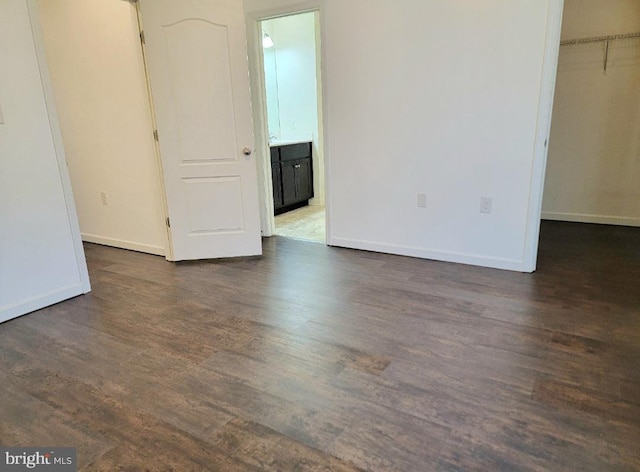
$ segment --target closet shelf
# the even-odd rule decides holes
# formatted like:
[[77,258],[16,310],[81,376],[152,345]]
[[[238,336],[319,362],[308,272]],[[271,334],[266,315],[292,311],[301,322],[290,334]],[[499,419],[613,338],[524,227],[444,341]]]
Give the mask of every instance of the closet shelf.
[[640,38],[640,31],[635,33],[631,33],[614,35],[600,36],[589,37],[581,38],[566,40],[561,41],[560,45],[572,45],[588,43],[601,42],[606,42],[616,40],[627,39]]
[[583,44],[599,42],[604,42],[605,44],[603,67],[603,72],[606,76],[609,59],[609,47],[611,42],[617,40],[640,38],[640,31],[635,33],[630,33],[614,35],[598,36],[565,40],[560,42],[560,46]]

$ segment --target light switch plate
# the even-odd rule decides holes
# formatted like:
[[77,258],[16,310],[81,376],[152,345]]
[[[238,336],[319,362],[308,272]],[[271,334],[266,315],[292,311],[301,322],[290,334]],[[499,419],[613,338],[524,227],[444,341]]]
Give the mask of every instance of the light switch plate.
[[4,124],[4,118],[1,104],[0,106],[0,124]]

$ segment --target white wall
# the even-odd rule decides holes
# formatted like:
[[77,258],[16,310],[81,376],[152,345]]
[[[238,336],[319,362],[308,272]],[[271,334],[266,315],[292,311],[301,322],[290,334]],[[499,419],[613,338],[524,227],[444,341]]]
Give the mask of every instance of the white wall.
[[265,83],[270,133],[275,134],[277,138],[285,140],[310,139],[313,143],[313,164],[315,197],[310,204],[324,205],[324,171],[322,147],[319,139],[318,116],[318,86],[317,82],[316,31],[317,13],[311,12],[263,21],[263,28],[272,38],[275,47],[264,50]]
[[[156,161],[151,118],[135,9],[130,2],[111,0],[39,0],[40,15],[66,152],[84,240],[157,254],[165,254],[165,237],[163,197]],[[102,202],[101,193],[106,193],[107,205]]]
[[[59,167],[54,140],[57,130],[55,121],[50,123],[27,7],[26,0],[0,0],[0,65],[0,104],[4,121],[0,126],[0,322],[79,294],[89,289],[86,266],[80,244],[72,198],[65,199],[64,182],[69,181],[63,167]],[[77,238],[74,245],[74,233]]]
[[[268,117],[269,136],[280,137],[280,116],[278,98],[277,69],[276,56],[275,47],[263,49],[266,102]],[[265,24],[263,28],[265,31],[269,29],[269,25]]]
[[[549,219],[640,226],[640,39],[613,42],[610,46],[607,74],[603,74],[603,43],[567,46],[561,48],[544,198],[543,217]],[[566,39],[635,32],[640,32],[640,2],[636,0],[566,0],[562,36]]]
[[[530,220],[537,209],[531,207],[541,190],[534,187],[538,131],[548,117],[538,115],[547,85],[542,76],[551,70],[556,58],[545,58],[546,36],[554,20],[551,0],[486,0],[405,0],[401,3],[379,0],[322,1],[324,37],[325,153],[328,176],[329,244],[518,270],[533,270],[536,258],[526,256],[535,246]],[[245,0],[246,12],[266,11],[298,2]],[[488,215],[479,213],[481,196],[493,197],[493,213]],[[417,193],[427,194],[427,208],[417,208]]]
[[280,129],[280,139],[296,139],[300,136],[310,136],[317,133],[317,117],[315,19],[315,13],[306,13],[266,21],[262,23],[266,31],[270,33],[275,47],[265,50],[266,54],[273,50],[275,57],[277,80],[273,81],[277,87],[278,106]]

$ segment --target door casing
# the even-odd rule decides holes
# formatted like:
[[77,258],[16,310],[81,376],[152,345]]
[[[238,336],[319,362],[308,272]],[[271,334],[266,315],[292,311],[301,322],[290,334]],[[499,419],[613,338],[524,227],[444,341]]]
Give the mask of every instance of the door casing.
[[322,89],[322,82],[326,76],[326,66],[324,42],[325,34],[323,15],[323,2],[319,0],[308,0],[292,4],[263,10],[251,13],[246,16],[250,79],[252,94],[252,108],[257,159],[262,234],[268,237],[274,235],[275,227],[272,182],[270,162],[268,121],[266,103],[266,88],[264,74],[264,61],[263,56],[261,22],[265,20],[305,13],[318,12],[320,27],[319,35],[320,39],[320,66],[317,70],[319,89],[319,98],[318,109],[320,117],[319,124],[321,130],[319,138],[322,142],[324,165],[325,208],[326,243],[331,246],[331,208],[329,171],[330,165],[330,154],[328,146],[328,130],[326,118],[327,103],[326,95]]

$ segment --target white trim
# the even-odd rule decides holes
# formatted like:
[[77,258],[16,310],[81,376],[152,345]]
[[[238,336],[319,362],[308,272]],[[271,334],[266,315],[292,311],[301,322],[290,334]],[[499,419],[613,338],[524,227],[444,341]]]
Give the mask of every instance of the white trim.
[[262,197],[260,204],[262,236],[271,237],[275,231],[275,226],[273,202],[273,193],[270,162],[269,137],[266,104],[266,88],[264,74],[264,60],[262,54],[261,29],[259,23],[264,20],[310,12],[319,12],[320,33],[321,67],[317,72],[322,86],[322,99],[318,107],[323,117],[321,134],[318,138],[322,143],[324,165],[325,209],[325,220],[327,239],[327,244],[330,239],[330,195],[328,174],[329,162],[327,123],[327,102],[325,81],[327,76],[326,71],[325,31],[323,10],[324,0],[307,0],[300,2],[248,13],[245,18],[246,23],[252,108],[253,113],[257,168],[259,183],[259,191]]
[[247,44],[251,95],[253,122],[253,129],[255,144],[255,154],[257,170],[261,227],[262,235],[266,237],[272,236],[275,232],[273,193],[270,163],[270,156],[268,122],[265,95],[266,97],[264,72],[264,59],[262,53],[261,30],[259,20],[246,17],[246,24]]
[[[154,139],[156,176],[159,186],[161,195],[163,215],[163,224],[169,216],[163,165],[159,142]],[[140,42],[147,97],[147,102],[153,129],[148,132],[152,133],[157,130],[157,123],[149,74],[146,49],[145,43]],[[164,255],[168,261],[175,261],[173,254],[173,245],[170,228],[164,223],[164,229],[165,245],[162,254],[153,252],[153,254]],[[133,0],[134,5],[132,10],[135,14],[135,20],[141,35],[143,34],[143,24],[140,4],[137,0]]]
[[109,246],[119,248],[140,252],[162,256],[165,256],[166,252],[164,247],[146,244],[125,240],[94,235],[90,234],[82,233],[82,240],[86,242]]
[[252,12],[246,15],[248,19],[256,22],[296,14],[314,11],[321,11],[323,6],[323,0],[304,0],[297,3],[278,6]]
[[599,215],[575,213],[553,212],[542,212],[542,219],[544,220],[561,221],[613,225],[640,227],[640,218],[632,217],[625,217],[606,215]]
[[[57,162],[61,184],[63,189],[69,225],[74,247],[79,276],[81,281],[81,294],[91,291],[90,283],[75,204],[66,162],[66,157],[55,102],[52,84],[46,58],[46,54],[37,5],[37,0],[27,0],[27,4],[32,33],[43,91]],[[76,293],[69,296],[78,295]]]
[[0,323],[4,322],[9,320],[32,312],[60,302],[79,295],[83,294],[83,285],[77,284],[41,294],[8,306],[0,307]]
[[371,241],[334,237],[331,244],[340,247],[406,256],[432,260],[472,265],[482,267],[524,272],[528,272],[523,260],[503,259],[473,254],[439,251],[441,250],[432,250],[419,247],[382,243]]
[[329,76],[328,71],[327,48],[327,41],[328,35],[326,27],[327,22],[325,17],[326,13],[326,8],[325,0],[318,0],[319,5],[318,10],[320,30],[319,32],[320,40],[320,58],[321,66],[319,70],[322,82],[321,98],[322,114],[322,140],[324,172],[324,180],[325,222],[325,226],[326,244],[331,246],[333,238],[331,227],[333,203],[331,197],[332,193],[331,184],[332,186],[331,171],[331,156],[329,135],[330,136],[328,115],[329,117],[328,82]]
[[549,0],[546,42],[542,75],[537,128],[532,167],[525,242],[523,256],[524,267],[526,272],[533,272],[536,268],[538,249],[540,224],[547,157],[556,82],[564,0]]

